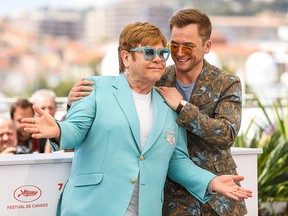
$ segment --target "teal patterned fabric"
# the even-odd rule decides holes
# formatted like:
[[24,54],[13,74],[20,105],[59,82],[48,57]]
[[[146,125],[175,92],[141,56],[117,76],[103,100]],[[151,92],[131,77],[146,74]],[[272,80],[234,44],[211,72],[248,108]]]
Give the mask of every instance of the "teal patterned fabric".
[[[190,99],[189,104],[184,107],[176,120],[179,125],[181,125],[187,129],[188,147],[189,154],[194,163],[205,169],[210,171],[217,175],[228,174],[237,174],[236,165],[232,157],[230,149],[234,142],[239,131],[241,123],[242,99],[242,92],[240,79],[236,76],[230,74],[210,64],[204,59],[204,66],[197,80]],[[236,201],[219,194],[214,195],[205,205],[201,203],[181,186],[168,179],[165,188],[165,198],[163,214],[165,216],[203,215],[207,216],[212,215],[225,215],[230,216],[245,215],[247,212],[244,200]],[[157,86],[161,86],[176,87],[176,80],[175,65],[168,66],[164,75],[159,82],[158,80]]]

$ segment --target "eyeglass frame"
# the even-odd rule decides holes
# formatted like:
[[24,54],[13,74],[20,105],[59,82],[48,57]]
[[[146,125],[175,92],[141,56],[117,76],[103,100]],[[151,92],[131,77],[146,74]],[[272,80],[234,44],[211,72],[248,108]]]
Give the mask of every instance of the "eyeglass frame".
[[[202,45],[208,41],[202,41],[204,42],[200,43],[193,47],[179,44],[173,44],[175,43],[171,44],[173,43],[168,44],[168,47],[171,51],[172,54],[172,50],[171,46],[173,45],[178,47],[177,51],[174,53],[177,53],[181,47],[182,50],[182,46],[183,47],[187,48],[191,50],[191,54],[189,55],[192,55],[195,50],[201,45]],[[184,53],[188,55],[188,54],[184,52]],[[183,53],[183,50],[182,51]]]
[[[161,60],[161,62],[165,62],[169,59],[170,53],[171,53],[170,48],[166,47],[162,48],[159,48],[157,51],[154,47],[148,46],[141,46],[143,47],[139,47],[131,48],[130,51],[133,52],[137,52],[141,51],[143,54],[144,59],[147,61],[151,61],[155,58],[156,54],[160,57]],[[144,52],[148,49],[152,49],[154,51],[154,55],[151,57],[147,57],[146,52]],[[160,52],[164,50],[165,51],[167,51],[167,57],[164,59],[163,60],[161,56],[160,56]]]

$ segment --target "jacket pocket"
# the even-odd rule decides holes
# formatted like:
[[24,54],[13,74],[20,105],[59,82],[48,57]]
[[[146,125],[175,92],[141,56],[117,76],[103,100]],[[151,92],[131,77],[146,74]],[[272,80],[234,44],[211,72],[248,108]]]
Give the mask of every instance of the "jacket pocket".
[[98,173],[94,174],[87,174],[79,175],[75,176],[72,180],[74,186],[77,187],[93,185],[99,184],[102,181],[103,177],[103,173]]

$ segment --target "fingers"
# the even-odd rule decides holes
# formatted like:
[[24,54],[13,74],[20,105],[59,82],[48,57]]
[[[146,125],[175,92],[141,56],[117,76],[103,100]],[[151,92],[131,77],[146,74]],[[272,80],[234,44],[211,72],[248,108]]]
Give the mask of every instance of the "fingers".
[[228,197],[232,198],[233,199],[238,200],[239,198],[246,199],[250,197],[252,197],[252,191],[250,190],[248,190],[238,186],[239,187],[237,187],[231,191],[226,193],[225,195]]
[[253,191],[251,190],[240,187],[239,188],[238,190],[242,192],[249,193],[253,193]]
[[76,83],[75,86],[75,87],[88,86],[93,86],[94,84],[94,82],[89,80],[83,79],[85,80],[82,79],[81,81]]
[[158,93],[162,95],[163,95],[163,90],[159,87],[157,87],[155,88]]
[[[91,81],[86,80],[79,82],[75,84],[71,91],[69,93],[69,100],[68,104],[70,105],[71,105],[72,101],[77,101],[83,98],[84,97],[88,96],[92,92],[94,88],[92,86],[91,88],[91,83],[93,86],[93,82]],[[70,101],[70,104],[69,103]]]
[[162,87],[156,87],[156,91],[162,95],[162,96],[167,95],[172,92],[170,90],[171,88],[160,86]]
[[[25,131],[32,134],[35,133],[39,133],[40,129],[35,125],[36,124],[32,122],[30,123],[23,123],[20,125],[24,128],[24,132]],[[26,121],[26,119],[23,119],[23,121]]]
[[14,154],[16,151],[16,147],[8,147],[4,149],[0,154]]
[[240,187],[238,191],[238,193],[243,194],[244,194],[248,197],[252,197],[253,191],[251,190],[245,189],[241,187]]
[[224,195],[230,198],[235,200],[239,200],[240,199],[236,196],[231,192],[232,193],[229,192]]
[[160,87],[156,87],[156,90],[159,92],[164,92],[169,88],[167,87],[162,86]]
[[233,176],[234,183],[235,182],[236,182],[244,180],[244,176],[237,175]]
[[86,92],[84,91],[91,92],[93,89],[93,87],[85,85],[80,85],[82,86],[75,87],[75,91],[73,92],[79,92],[83,91]]
[[37,105],[33,105],[33,109],[39,116],[43,116],[44,115],[48,113],[42,109],[38,106]]
[[76,98],[83,97],[90,95],[90,94],[93,89],[90,91],[78,91],[71,94],[71,96]]
[[24,131],[25,129],[25,131],[30,133],[33,134],[38,134],[40,131],[40,129],[34,127],[30,127],[29,129],[29,127],[25,127]]
[[39,133],[33,133],[35,134],[31,134],[31,137],[36,139],[40,139],[44,137],[43,134]]
[[22,123],[27,123],[27,125],[32,124],[34,124],[36,120],[34,119],[36,118],[25,118],[21,119],[22,126],[23,125],[25,125]]
[[[79,91],[75,92],[70,92],[69,97],[69,98],[72,104],[72,101],[76,101],[80,100],[85,97],[89,95],[90,95],[91,92],[89,91],[90,92],[86,91]],[[69,105],[71,105],[70,103]]]
[[251,194],[239,191],[234,191],[236,192],[231,192],[232,195],[237,197],[238,198],[246,199],[250,197],[252,197],[252,195]]

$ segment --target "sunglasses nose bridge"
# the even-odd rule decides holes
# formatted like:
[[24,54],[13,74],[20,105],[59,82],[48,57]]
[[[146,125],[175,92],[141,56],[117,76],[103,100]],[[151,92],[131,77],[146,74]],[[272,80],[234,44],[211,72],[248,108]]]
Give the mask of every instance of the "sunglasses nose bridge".
[[175,54],[182,55],[180,54],[188,55],[192,55],[192,53],[193,51],[186,47],[181,45],[177,45],[179,46],[175,46],[173,52]]
[[157,50],[157,56],[159,56],[159,58],[160,58],[162,62],[166,62],[168,60],[170,53],[170,49],[168,48],[165,48]]
[[155,51],[154,55],[155,54],[153,58],[153,61],[161,62],[162,60],[162,59],[159,52],[158,51]]
[[191,54],[188,52],[187,53],[187,48],[182,46],[179,46],[177,52],[177,53],[180,52],[180,54],[189,55]]

